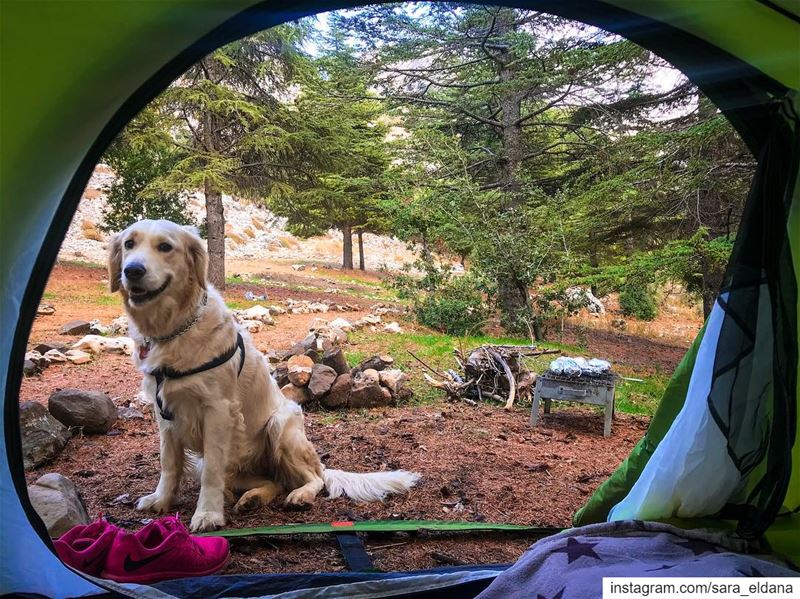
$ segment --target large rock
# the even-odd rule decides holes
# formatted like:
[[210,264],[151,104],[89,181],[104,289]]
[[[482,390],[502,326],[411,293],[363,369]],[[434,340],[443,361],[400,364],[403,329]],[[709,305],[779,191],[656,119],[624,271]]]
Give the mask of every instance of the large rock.
[[308,385],[309,396],[313,400],[317,400],[330,390],[338,375],[336,371],[332,368],[323,364],[315,364],[312,369],[311,378]]
[[60,474],[54,473],[48,473],[41,477],[28,487],[28,494],[32,505],[46,526],[51,537],[58,537],[77,525],[90,523],[90,519],[83,501],[74,484],[68,479]]
[[302,405],[309,401],[310,397],[307,387],[299,387],[290,383],[281,388],[281,391],[285,397],[296,402],[297,404]]
[[331,387],[328,393],[320,398],[320,403],[325,407],[333,409],[345,407],[348,405],[350,392],[352,387],[352,378],[350,374],[346,373],[338,376]]
[[19,413],[20,429],[24,469],[32,469],[49,461],[59,454],[71,436],[70,431],[50,414],[44,406],[34,401],[26,401],[19,406]]
[[332,368],[340,375],[351,372],[343,351],[338,347],[333,347],[325,352],[322,357],[322,364],[323,364]]
[[90,322],[83,320],[72,320],[63,325],[59,332],[63,335],[86,335],[91,333],[91,326]]
[[81,428],[84,433],[93,434],[93,433],[104,434],[110,430],[117,418],[118,412],[117,408],[109,397],[104,393],[97,391],[86,391],[75,389],[64,389],[51,395],[48,402],[48,407],[53,416],[66,426]]
[[377,384],[371,384],[367,385],[355,384],[350,392],[349,401],[350,408],[370,408],[390,405],[392,398],[389,390]]
[[314,365],[314,360],[307,356],[301,355],[299,356],[292,356],[288,361],[287,365],[288,373],[288,377],[291,383],[299,387],[303,387],[309,383]]
[[407,374],[398,369],[388,369],[379,372],[380,384],[388,389],[394,399],[398,399],[406,388],[406,384],[409,380]]

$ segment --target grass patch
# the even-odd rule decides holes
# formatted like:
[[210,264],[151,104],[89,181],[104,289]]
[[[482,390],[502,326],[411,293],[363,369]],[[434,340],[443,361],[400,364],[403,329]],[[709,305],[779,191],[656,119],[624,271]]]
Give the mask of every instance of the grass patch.
[[652,416],[662,397],[670,377],[663,374],[655,374],[648,376],[638,376],[633,378],[642,378],[644,382],[628,381],[623,381],[617,386],[615,398],[616,406],[619,412]]
[[105,285],[98,284],[96,293],[90,289],[86,289],[81,293],[70,293],[47,291],[44,292],[42,297],[46,300],[73,304],[101,306],[121,306],[121,300],[117,295],[109,292]]
[[93,269],[98,270],[105,270],[107,266],[91,262],[78,259],[67,259],[65,260],[59,260],[58,263],[63,265],[70,266]]
[[[409,405],[430,405],[443,400],[443,393],[427,385],[421,373],[428,371],[409,354],[409,350],[433,368],[442,371],[449,369],[458,370],[453,355],[453,348],[462,348],[466,351],[483,344],[526,345],[530,340],[510,337],[472,336],[460,338],[443,334],[410,332],[398,334],[378,333],[362,330],[350,334],[350,341],[356,348],[346,350],[348,365],[354,366],[364,359],[376,353],[388,354],[394,357],[397,368],[414,371],[408,384],[415,393]],[[670,377],[663,374],[642,374],[622,367],[623,376],[643,379],[643,382],[623,381],[616,389],[616,409],[623,413],[653,415]],[[546,371],[554,355],[545,355],[527,359],[526,363],[531,370],[538,373]],[[539,342],[538,347],[546,349],[561,349],[564,355],[580,354],[579,347],[551,342]],[[521,404],[522,409],[529,409],[529,404]]]
[[326,412],[321,415],[320,420],[320,424],[326,426],[330,426],[335,424],[343,420],[343,415],[339,412]]

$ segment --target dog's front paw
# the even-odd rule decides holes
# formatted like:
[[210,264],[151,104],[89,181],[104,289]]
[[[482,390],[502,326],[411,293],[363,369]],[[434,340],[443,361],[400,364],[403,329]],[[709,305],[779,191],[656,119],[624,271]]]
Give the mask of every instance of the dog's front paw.
[[303,487],[294,490],[288,494],[285,500],[286,506],[300,507],[310,506],[314,502],[316,495],[313,490]]
[[136,504],[136,509],[139,511],[149,511],[157,513],[165,513],[169,511],[172,503],[171,497],[166,497],[158,493],[153,493],[139,499]]
[[193,532],[201,532],[213,530],[221,527],[225,525],[225,518],[223,513],[217,512],[204,511],[202,512],[195,512],[191,520],[190,529]]

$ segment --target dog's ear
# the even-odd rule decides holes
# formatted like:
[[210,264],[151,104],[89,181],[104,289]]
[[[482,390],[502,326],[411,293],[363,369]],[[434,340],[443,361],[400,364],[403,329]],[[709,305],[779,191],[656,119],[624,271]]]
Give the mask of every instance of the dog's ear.
[[110,239],[108,250],[108,274],[110,291],[115,292],[120,289],[121,279],[122,245],[121,240],[122,234],[118,233]]
[[184,231],[187,247],[187,253],[190,266],[196,280],[201,288],[206,289],[207,285],[208,254],[204,242],[200,237],[196,227],[189,226],[185,226]]

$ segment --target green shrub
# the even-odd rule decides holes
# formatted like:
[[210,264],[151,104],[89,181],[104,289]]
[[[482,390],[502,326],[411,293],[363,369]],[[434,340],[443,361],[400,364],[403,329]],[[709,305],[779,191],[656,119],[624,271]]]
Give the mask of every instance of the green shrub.
[[480,334],[488,316],[488,310],[482,293],[474,279],[468,275],[451,279],[429,292],[415,302],[415,312],[418,322],[433,329],[452,335],[476,335]]
[[648,284],[638,278],[628,279],[619,296],[620,307],[624,315],[648,321],[654,320],[657,315],[658,310],[654,294]]

